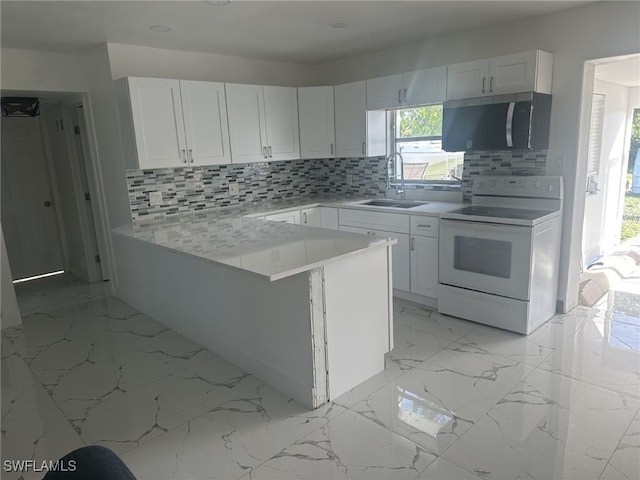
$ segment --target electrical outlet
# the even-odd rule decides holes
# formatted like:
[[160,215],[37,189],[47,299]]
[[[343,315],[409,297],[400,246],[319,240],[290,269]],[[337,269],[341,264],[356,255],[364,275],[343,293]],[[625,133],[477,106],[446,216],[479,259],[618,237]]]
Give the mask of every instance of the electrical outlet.
[[353,175],[351,174],[347,174],[346,177],[346,181],[347,185],[352,185],[353,181]]
[[163,204],[162,192],[158,191],[152,191],[154,192],[149,192],[149,202],[150,206],[159,206]]
[[239,194],[239,187],[238,183],[234,183],[236,182],[232,183],[229,183],[229,187],[228,191],[229,195],[234,196],[238,196]]

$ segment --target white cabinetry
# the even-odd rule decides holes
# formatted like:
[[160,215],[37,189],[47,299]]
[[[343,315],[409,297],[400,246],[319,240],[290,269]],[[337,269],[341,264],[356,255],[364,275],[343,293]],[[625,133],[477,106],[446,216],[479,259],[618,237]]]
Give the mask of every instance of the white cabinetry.
[[382,111],[367,111],[366,81],[361,81],[334,86],[335,105],[336,157],[357,157],[386,155],[386,113]]
[[264,216],[265,220],[281,222],[289,223],[294,224],[300,224],[300,210],[295,210],[279,213],[271,214]]
[[330,229],[338,230],[338,212],[337,208],[329,207],[310,207],[312,208],[300,209],[300,223],[303,225],[313,226]]
[[367,80],[367,108],[371,110],[381,109],[402,108],[442,102],[446,99],[446,83],[447,67],[446,66],[425,69]]
[[397,243],[392,247],[392,260],[393,288],[410,292],[410,263],[409,215],[386,213],[349,209],[339,209],[339,230],[344,231],[365,234],[397,239]]
[[422,216],[411,216],[410,260],[411,270],[411,292],[417,294],[433,298],[437,298],[438,278],[438,218]]
[[228,109],[229,129],[233,161],[239,163],[297,159],[300,155],[297,94],[297,89],[289,87],[225,84]]
[[447,99],[454,99],[530,91],[534,91],[542,93],[551,93],[551,86],[553,63],[553,54],[544,51],[534,50],[531,51],[450,65],[447,68]]
[[188,81],[152,78],[130,77],[118,81],[118,90],[124,141],[129,145],[129,150],[135,152],[135,156],[130,156],[127,162],[127,168],[159,168],[231,163],[226,103],[223,83]]
[[321,86],[298,88],[298,102],[300,131],[301,157],[306,159],[319,158],[332,158],[335,153],[335,128],[334,105],[334,91],[332,86]]

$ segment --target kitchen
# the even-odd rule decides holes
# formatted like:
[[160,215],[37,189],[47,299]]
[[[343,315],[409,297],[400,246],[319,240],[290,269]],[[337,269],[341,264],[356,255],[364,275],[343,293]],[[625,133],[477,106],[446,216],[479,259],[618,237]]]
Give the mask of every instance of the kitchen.
[[[543,48],[554,53],[553,92],[554,106],[559,105],[551,114],[552,131],[544,174],[561,175],[565,178],[564,232],[563,253],[570,251],[572,232],[571,225],[576,223],[577,213],[573,204],[576,200],[575,186],[580,183],[576,174],[579,164],[567,160],[575,157],[577,138],[569,139],[553,125],[576,124],[580,105],[579,92],[569,84],[579,81],[582,62],[589,59],[633,52],[634,45],[626,37],[593,39],[589,35],[567,46],[561,39],[561,23],[575,21],[576,27],[597,17],[599,5],[581,10],[576,19],[568,12],[552,15],[542,20],[529,20],[507,26],[507,32],[499,34],[489,27],[442,41],[434,40],[429,44],[435,52],[421,62],[420,67],[428,68]],[[114,44],[107,44],[86,55],[85,59],[91,66],[88,73],[90,87],[83,85],[79,78],[72,79],[75,84],[56,85],[56,75],[50,77],[51,90],[89,91],[97,139],[96,147],[102,166],[102,173],[108,200],[107,209],[111,227],[130,223],[131,214],[127,189],[122,173],[126,170],[125,159],[130,157],[119,152],[119,142],[109,141],[118,137],[119,112],[115,107],[115,93],[112,80],[128,76],[191,79],[253,84],[264,82],[268,84],[301,86],[308,82],[304,78],[310,68],[284,65],[282,69],[264,69],[250,78],[242,73],[241,62],[237,59],[236,70],[220,72],[214,66],[223,66],[228,59],[213,55],[173,52]],[[422,44],[379,52],[375,57],[365,56],[347,61],[340,61],[317,69],[326,81],[316,83],[333,85],[381,77],[390,73],[415,71]],[[35,54],[3,48],[3,62],[15,60],[16,69],[3,68],[3,88],[41,91],[42,85],[36,88],[41,60],[53,65],[52,72],[60,71],[54,66],[64,64],[66,68],[60,80],[78,70],[79,66],[70,56],[58,54]],[[561,309],[570,310],[573,302],[568,277],[575,274],[570,265],[570,255],[563,254],[560,272],[560,299],[567,299]],[[358,171],[367,172],[367,161],[360,161],[345,176],[354,174],[354,184],[359,185]],[[507,46],[501,42],[510,32],[514,40]],[[550,34],[543,39],[537,33],[544,29]],[[468,44],[476,45],[477,51],[469,52]],[[190,73],[186,76],[181,70],[189,66]],[[384,159],[373,163],[384,172],[380,165]],[[630,7],[616,5],[613,11]],[[625,15],[621,13],[617,21],[624,22]],[[143,65],[138,62],[139,57],[147,60]],[[575,184],[567,182],[567,178],[575,179]],[[609,11],[604,21],[611,21]],[[262,80],[261,75],[274,77]],[[553,33],[559,38],[553,42]],[[394,65],[393,69],[381,65]],[[408,53],[398,54],[408,48]]]

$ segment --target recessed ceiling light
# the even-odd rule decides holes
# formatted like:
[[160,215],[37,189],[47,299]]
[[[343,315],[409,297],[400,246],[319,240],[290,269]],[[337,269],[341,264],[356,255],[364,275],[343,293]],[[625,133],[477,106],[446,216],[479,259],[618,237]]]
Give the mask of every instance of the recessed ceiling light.
[[335,23],[331,23],[330,26],[335,29],[344,29],[348,28],[349,24],[345,22],[333,22]]
[[149,26],[149,30],[156,32],[160,32],[164,33],[172,31],[174,28],[170,26],[166,25],[151,25],[153,26]]
[[204,0],[204,4],[205,3],[212,6],[223,6],[227,5],[232,1],[230,0]]

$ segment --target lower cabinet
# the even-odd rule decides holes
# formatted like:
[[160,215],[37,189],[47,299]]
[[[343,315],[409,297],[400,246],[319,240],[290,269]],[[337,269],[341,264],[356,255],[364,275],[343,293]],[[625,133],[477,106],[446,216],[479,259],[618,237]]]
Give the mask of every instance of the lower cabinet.
[[397,239],[397,243],[392,248],[392,264],[393,288],[406,291],[410,291],[410,262],[409,245],[410,243],[408,234],[356,227],[340,225],[340,230],[342,231],[365,234]]
[[265,220],[283,222],[295,224],[300,224],[300,210],[294,210],[280,213],[271,214],[264,216]]
[[411,293],[433,298],[437,298],[438,281],[439,223],[439,219],[435,217],[418,216],[412,215],[410,218],[410,224],[411,242],[410,246],[411,268]]
[[310,207],[312,208],[300,209],[300,224],[305,225],[319,227],[329,229],[338,230],[338,209],[333,207]]
[[437,298],[438,276],[438,238],[413,235],[410,241],[411,287],[411,292],[417,294],[433,298]]
[[298,210],[292,210],[268,214],[267,215],[253,218],[262,218],[271,221],[275,221],[312,226],[322,228],[338,230],[338,209],[334,207],[323,207],[317,206],[315,207],[305,208]]

